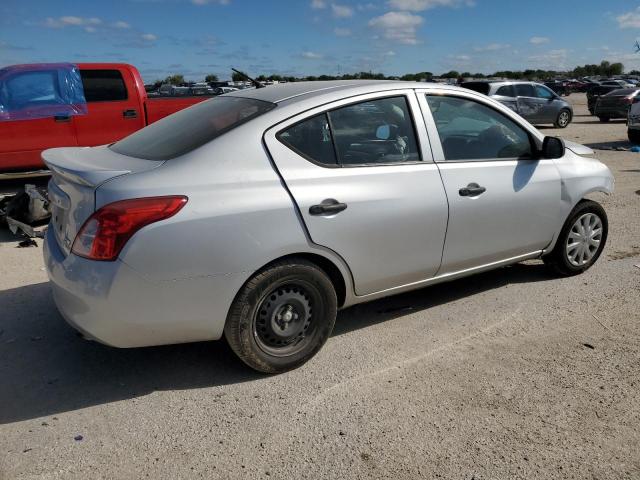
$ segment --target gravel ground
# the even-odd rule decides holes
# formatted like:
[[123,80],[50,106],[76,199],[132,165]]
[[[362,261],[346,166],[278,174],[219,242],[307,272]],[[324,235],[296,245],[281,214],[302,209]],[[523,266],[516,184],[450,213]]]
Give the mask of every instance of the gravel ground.
[[[46,281],[40,248],[19,249],[6,232],[0,232],[0,479],[63,478],[320,478],[324,479],[377,478],[512,479],[521,478],[640,479],[640,339],[638,327],[640,295],[640,154],[599,149],[595,155],[609,165],[616,177],[616,192],[611,196],[597,195],[611,217],[609,243],[599,262],[584,275],[566,279],[553,278],[538,260],[348,309],[339,315],[335,333],[318,356],[301,369],[271,378],[253,373],[238,362],[223,342],[216,342],[121,351],[81,340],[56,312]],[[597,148],[627,146],[624,122],[601,124],[586,111],[584,95],[573,95],[577,116],[566,131],[544,130]]]

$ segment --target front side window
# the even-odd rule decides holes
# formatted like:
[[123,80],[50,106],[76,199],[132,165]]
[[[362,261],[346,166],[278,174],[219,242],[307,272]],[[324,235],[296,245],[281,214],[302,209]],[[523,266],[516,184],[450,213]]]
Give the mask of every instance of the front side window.
[[540,85],[537,85],[535,88],[536,94],[538,98],[547,99],[551,99],[555,97],[555,95],[547,88]]
[[328,165],[349,166],[410,162],[421,161],[413,122],[406,98],[402,96],[367,101],[335,109],[298,123],[278,134],[279,140],[298,153],[317,163]]
[[128,99],[127,90],[121,72],[117,70],[81,70],[82,83],[83,83],[86,102],[117,101],[122,101]]
[[513,121],[501,113],[475,101],[457,97],[427,95],[427,100],[437,127],[438,132],[446,160],[451,161],[504,159],[522,158],[527,159],[534,157],[531,141],[527,132]]
[[535,92],[535,91],[532,85],[528,84],[517,84],[515,87],[516,91],[516,95],[520,97],[536,97]]

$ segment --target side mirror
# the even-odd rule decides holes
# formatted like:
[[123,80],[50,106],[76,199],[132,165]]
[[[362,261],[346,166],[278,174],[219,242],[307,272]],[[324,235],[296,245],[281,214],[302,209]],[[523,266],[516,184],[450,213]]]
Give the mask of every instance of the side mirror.
[[565,145],[564,141],[560,138],[556,137],[546,136],[544,139],[541,152],[541,159],[557,159],[563,157],[565,154]]
[[389,125],[382,125],[377,128],[376,133],[376,138],[380,140],[387,140],[389,139],[391,134],[391,130]]

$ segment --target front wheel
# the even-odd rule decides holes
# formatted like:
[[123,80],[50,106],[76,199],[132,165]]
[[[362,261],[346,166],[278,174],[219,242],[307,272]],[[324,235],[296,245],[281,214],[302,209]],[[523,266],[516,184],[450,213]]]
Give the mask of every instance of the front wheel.
[[561,231],[554,248],[543,260],[559,274],[563,276],[570,276],[579,274],[585,271],[593,265],[599,257],[606,243],[608,232],[608,221],[606,213],[600,204],[589,200],[584,200],[577,205],[570,214]]
[[557,117],[555,124],[556,128],[566,128],[570,123],[572,118],[571,114],[572,113],[568,110],[565,109],[560,111]]
[[327,340],[333,329],[337,312],[337,297],[331,281],[325,272],[311,262],[295,258],[277,262],[259,272],[246,283],[236,297],[229,312],[224,332],[229,345],[239,358],[252,368],[265,373],[278,373],[293,369],[305,363],[317,353]]

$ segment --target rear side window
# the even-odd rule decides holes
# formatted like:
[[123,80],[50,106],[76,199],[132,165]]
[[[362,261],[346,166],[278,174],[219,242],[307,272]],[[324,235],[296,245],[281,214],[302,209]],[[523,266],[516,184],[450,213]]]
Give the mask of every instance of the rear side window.
[[483,94],[488,95],[490,90],[490,86],[489,83],[485,82],[464,82],[460,85],[463,87]]
[[117,70],[81,70],[80,72],[84,88],[85,98],[87,102],[118,101],[126,100],[128,98],[127,91],[121,72]]
[[133,157],[152,160],[168,160],[189,152],[203,145],[229,131],[277,107],[272,103],[254,99],[237,97],[218,97],[198,104],[180,111],[148,126],[114,144],[109,148],[118,153]]
[[408,107],[406,98],[403,96],[369,101],[336,109],[329,112],[329,116],[336,147],[338,160],[341,165],[356,165],[382,163],[412,162],[420,160],[411,113]]
[[501,87],[497,90],[495,95],[509,97],[516,97],[513,85],[506,85]]
[[410,110],[405,96],[399,96],[368,101],[346,106],[318,115],[292,126],[278,134],[278,139],[290,148],[305,157],[317,163],[328,166],[350,166],[410,162],[421,161]]
[[535,91],[532,85],[528,84],[517,84],[515,87],[517,96],[528,97],[536,97]]
[[336,165],[337,162],[331,132],[328,121],[327,114],[325,113],[313,117],[297,124],[296,124],[280,134],[279,139],[302,156],[307,158],[315,162],[325,165]]

